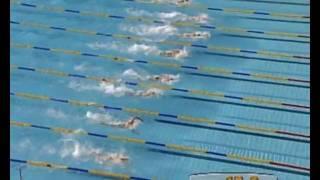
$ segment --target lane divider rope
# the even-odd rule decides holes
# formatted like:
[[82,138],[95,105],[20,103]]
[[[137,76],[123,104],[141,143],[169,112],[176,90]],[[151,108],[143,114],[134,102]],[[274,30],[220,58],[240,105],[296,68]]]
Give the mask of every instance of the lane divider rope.
[[[255,15],[267,17],[278,18],[283,18],[294,19],[299,20],[304,22],[306,21],[310,22],[310,16],[308,15],[297,14],[291,13],[280,13],[276,12],[260,11],[253,10],[249,9],[229,8],[209,7],[205,5],[201,4],[190,4],[192,5],[182,6],[177,6],[175,7],[186,8],[193,8],[202,10],[215,11],[217,12],[230,14],[237,15]],[[155,3],[149,0],[122,0],[128,2],[144,3],[158,5],[162,5],[165,3]]]
[[273,161],[271,160],[253,157],[243,156],[238,154],[232,153],[228,154],[223,152],[209,151],[208,149],[182,145],[176,144],[167,144],[160,142],[151,141],[143,139],[115,135],[109,134],[100,134],[92,132],[88,132],[84,130],[80,131],[80,132],[76,130],[58,127],[51,127],[32,124],[31,123],[15,121],[11,120],[10,123],[11,126],[15,126],[23,128],[33,128],[50,131],[55,133],[62,134],[69,134],[80,135],[91,136],[99,138],[109,139],[115,141],[127,143],[131,143],[138,144],[146,146],[150,146],[165,148],[171,150],[194,153],[221,157],[235,161],[242,161],[251,163],[256,164],[265,164],[284,168],[293,169],[298,171],[302,171],[310,173],[310,168],[297,165],[280,162]]
[[[119,57],[108,54],[95,54],[74,50],[57,48],[53,48],[36,46],[29,44],[25,44],[15,43],[11,42],[11,47],[15,48],[19,48],[37,50],[55,53],[60,53],[68,55],[72,55],[88,57],[93,57],[120,63],[137,63],[147,65],[151,65],[169,68],[188,70],[204,72],[204,73],[215,74],[225,77],[241,76],[246,78],[251,77],[255,79],[259,79],[268,80],[267,82],[271,81],[276,82],[282,82],[281,86],[282,85],[294,85],[298,84],[309,85],[311,81],[294,78],[287,78],[278,76],[274,76],[270,74],[251,73],[245,72],[239,72],[217,67],[197,66],[182,65],[174,63],[170,63],[158,61],[153,61],[137,60],[131,59],[124,57]],[[303,86],[308,88],[310,86]]]
[[[165,91],[169,91],[169,90],[178,92],[183,93],[189,93],[195,95],[200,95],[220,99],[240,100],[246,103],[251,103],[255,104],[268,105],[279,107],[298,109],[309,110],[311,107],[304,105],[281,102],[280,101],[257,97],[242,97],[238,95],[226,94],[222,92],[208,91],[204,90],[192,89],[188,89],[167,85],[162,85],[154,83],[141,83],[130,81],[123,82],[128,85],[141,87],[145,89],[148,88],[157,88]],[[71,73],[60,71],[53,69],[33,68],[35,67],[18,66],[11,63],[10,68],[13,70],[18,70],[31,72],[35,72],[49,75],[57,77],[67,77],[85,79],[97,81],[101,82],[103,79],[107,79],[116,82],[116,78],[106,77],[102,77],[92,76],[80,74]]]
[[[10,3],[14,5],[19,5],[23,7],[33,8],[39,10],[55,13],[61,13],[92,17],[108,19],[124,20],[129,21],[136,21],[145,23],[160,24],[166,24],[166,22],[149,18],[132,16],[111,15],[103,12],[97,12],[72,9],[67,9],[63,7],[57,7],[49,6],[34,4],[26,3],[14,0],[11,0]],[[235,28],[231,27],[217,26],[206,24],[206,25],[188,22],[183,22],[175,22],[171,24],[178,27],[186,27],[206,29],[210,30],[214,30],[229,34],[247,34],[266,35],[271,36],[278,37],[283,39],[284,37],[288,38],[292,38],[305,39],[310,41],[310,35],[308,34],[300,33],[282,32],[266,31],[255,29]]]
[[140,108],[120,107],[115,107],[97,103],[95,102],[90,102],[75,100],[67,99],[63,99],[55,97],[52,97],[36,94],[20,92],[10,92],[10,96],[14,96],[18,97],[32,100],[49,101],[60,103],[69,104],[75,106],[94,107],[99,108],[103,108],[109,110],[113,110],[122,111],[131,114],[135,114],[143,116],[165,117],[183,121],[204,124],[212,126],[218,126],[236,129],[243,131],[253,132],[265,134],[271,134],[292,137],[297,138],[310,139],[310,135],[299,133],[280,130],[268,128],[260,127],[256,127],[248,125],[238,124],[219,121],[214,120],[200,117],[195,117],[187,115],[183,115],[169,114]]
[[[60,170],[69,171],[87,174],[115,179],[128,180],[155,180],[155,178],[153,179],[138,177],[131,176],[129,175],[116,173],[110,172],[104,170],[92,169],[87,169],[75,167],[72,167],[67,165],[61,164],[57,164],[44,161],[24,160],[22,159],[10,158],[10,162],[24,164],[35,167],[47,168],[56,170]],[[16,123],[19,124],[19,122]]]

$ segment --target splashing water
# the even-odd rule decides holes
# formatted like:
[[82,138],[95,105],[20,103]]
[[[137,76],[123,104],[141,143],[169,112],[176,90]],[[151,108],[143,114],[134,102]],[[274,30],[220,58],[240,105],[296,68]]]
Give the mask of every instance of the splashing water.
[[161,83],[171,85],[175,83],[180,81],[180,76],[179,74],[173,75],[175,74],[169,74],[151,75],[142,75],[135,71],[136,70],[130,69],[126,69],[122,74],[122,76],[128,78],[143,81],[151,80],[154,81],[158,81]]
[[108,123],[114,121],[116,120],[109,114],[107,113],[102,114],[100,113],[94,113],[90,111],[87,111],[86,113],[86,117],[90,122],[97,123]]
[[132,130],[137,128],[141,123],[142,122],[140,118],[132,117],[125,121],[121,121],[113,118],[112,116],[108,114],[94,113],[90,111],[87,111],[86,114],[86,118],[91,122],[92,122],[104,125],[116,127],[129,129]]
[[133,26],[121,26],[121,30],[124,31],[132,33],[139,36],[143,36],[145,41],[156,42],[164,40],[171,36],[172,36],[178,33],[178,29],[170,25],[162,25],[158,26],[154,25],[137,25]]
[[135,95],[137,96],[148,97],[158,97],[162,95],[163,95],[163,90],[156,88],[148,88],[150,89],[142,90],[138,90]]
[[150,46],[143,44],[134,44],[128,48],[128,52],[132,54],[143,53],[145,54],[143,55],[148,55],[152,54],[155,55],[160,53],[160,50],[155,46]]
[[197,32],[188,33],[184,33],[179,35],[179,37],[186,38],[193,40],[208,39],[211,37],[211,33],[210,32],[206,32],[196,31]]
[[114,164],[118,164],[116,165],[122,164],[127,161],[130,158],[123,153],[118,153],[110,152],[112,153],[104,152],[101,148],[97,148],[87,143],[82,144],[78,141],[73,139],[68,138],[70,139],[64,139],[62,140],[63,144],[63,146],[60,152],[61,159],[62,158],[71,157],[77,160],[86,161],[92,160],[97,163],[103,165]]
[[134,90],[127,87],[123,84],[116,85],[112,83],[108,83],[102,82],[99,85],[99,86],[105,94],[112,95],[116,97],[122,97],[120,96],[130,95],[134,94]]
[[143,76],[141,75],[137,72],[132,69],[128,69],[126,70],[122,73],[123,78],[124,77],[126,77],[132,79],[144,81],[147,80],[146,76]]
[[119,52],[125,52],[129,54],[145,53],[143,54],[145,55],[155,55],[159,54],[160,51],[157,46],[152,45],[140,44],[135,43],[132,45],[126,45],[119,43],[115,42],[109,43],[100,43],[97,42],[93,43],[87,44],[88,47],[95,50],[103,49],[108,50],[115,50]]
[[163,50],[160,54],[161,56],[170,57],[176,60],[180,60],[179,61],[183,60],[183,58],[188,57],[189,54],[186,48],[185,47],[182,49],[176,49],[164,51]]

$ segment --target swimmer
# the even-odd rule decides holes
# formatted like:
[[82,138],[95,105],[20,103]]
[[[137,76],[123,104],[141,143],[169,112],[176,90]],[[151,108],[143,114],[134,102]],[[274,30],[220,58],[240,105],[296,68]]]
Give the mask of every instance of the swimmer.
[[191,0],[178,0],[174,3],[178,6],[182,6],[191,5]]
[[162,94],[162,90],[155,88],[149,88],[151,89],[147,89],[146,91],[137,91],[136,96],[150,97],[157,96],[161,95]]
[[118,164],[128,162],[129,158],[129,157],[124,155],[120,153],[108,153],[110,154],[106,153],[98,152],[94,152],[93,154],[98,162],[100,162],[104,164],[106,164],[105,162],[111,161],[113,163]]
[[176,23],[180,24],[178,23],[182,23],[186,22],[189,23],[204,24],[208,23],[208,21],[209,19],[207,14],[201,14],[197,16],[186,16],[182,19],[174,21],[173,20],[174,24]]
[[[175,82],[179,81],[180,76],[178,73],[177,75],[169,74],[151,75],[141,75],[137,73],[137,72],[132,69],[128,69],[122,73],[122,76],[142,81],[152,80],[153,81],[157,81],[165,84],[169,84],[169,85]],[[133,95],[135,94],[131,94],[129,95]]]
[[161,56],[170,57],[177,58],[185,56],[186,52],[187,51],[179,49],[175,49],[173,50],[169,50],[161,52],[160,53]]
[[197,16],[193,16],[189,18],[189,20],[194,21],[198,23],[207,23],[208,19],[208,15],[206,14],[201,14]]
[[103,84],[112,84],[114,82],[111,80],[106,78],[102,78],[101,81]]
[[166,0],[168,1],[164,0],[152,0],[151,3],[167,3],[179,6],[184,6],[189,5],[191,4],[191,0],[176,0],[172,2],[172,0]]
[[173,83],[179,81],[180,76],[179,74],[175,75],[169,74],[162,74],[160,75],[156,75],[148,77],[149,80],[158,81],[162,83],[171,85]]
[[129,159],[129,157],[119,153],[113,153],[109,155],[108,159],[115,163],[120,163],[127,162]]
[[141,118],[137,117],[133,117],[131,118],[125,122],[115,121],[106,122],[102,122],[99,124],[110,126],[122,128],[133,130],[137,128],[143,121]]
[[201,32],[197,31],[197,32],[188,33],[184,33],[178,36],[185,38],[198,39],[207,39],[211,37],[210,33],[208,32]]
[[136,129],[141,122],[142,124],[143,120],[141,118],[137,117],[132,117],[134,118],[130,118],[127,122],[123,123],[120,127],[126,128],[132,130],[132,129]]

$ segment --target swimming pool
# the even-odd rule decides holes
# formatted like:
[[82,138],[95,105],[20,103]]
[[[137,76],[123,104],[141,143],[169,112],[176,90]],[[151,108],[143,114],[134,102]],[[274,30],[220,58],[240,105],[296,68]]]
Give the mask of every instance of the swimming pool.
[[[11,62],[10,90],[11,122],[10,137],[11,179],[67,179],[102,179],[116,177],[127,179],[188,179],[191,174],[214,172],[249,172],[275,174],[281,180],[309,180],[310,164],[309,77],[310,73],[309,42],[309,1],[299,0],[292,1],[278,0],[194,0],[191,6],[183,7],[162,3],[147,3],[151,1],[125,0],[118,1],[58,0],[44,1],[36,0],[11,0]],[[99,124],[102,118],[108,122],[112,119],[125,120],[135,115],[144,120],[134,131]],[[126,163],[105,163],[94,155],[98,153],[121,153],[130,158]],[[178,76],[178,82],[167,84],[145,80],[151,76],[165,73]],[[182,38],[178,34],[197,31],[210,32],[211,38],[203,40],[193,40]],[[180,58],[163,57],[158,53],[174,49],[185,49]],[[119,88],[101,85],[101,78],[110,78],[113,82],[122,79]],[[155,88],[159,94],[153,97],[143,97],[131,94]],[[195,23],[193,18],[202,16],[204,22]]]

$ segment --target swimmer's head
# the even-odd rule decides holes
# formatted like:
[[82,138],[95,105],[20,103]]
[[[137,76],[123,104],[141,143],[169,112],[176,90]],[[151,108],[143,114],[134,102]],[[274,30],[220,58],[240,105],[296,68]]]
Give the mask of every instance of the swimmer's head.
[[120,160],[123,161],[128,161],[130,159],[128,157],[124,156],[120,157]]
[[104,83],[110,83],[112,81],[106,78],[102,78],[101,81]]
[[177,3],[177,4],[182,5],[186,5],[191,3],[191,0],[178,0]]
[[127,162],[129,159],[129,157],[125,155],[118,153],[111,153],[113,154],[109,154],[108,159],[109,157],[109,161],[110,159],[113,163],[118,164],[125,162]]

